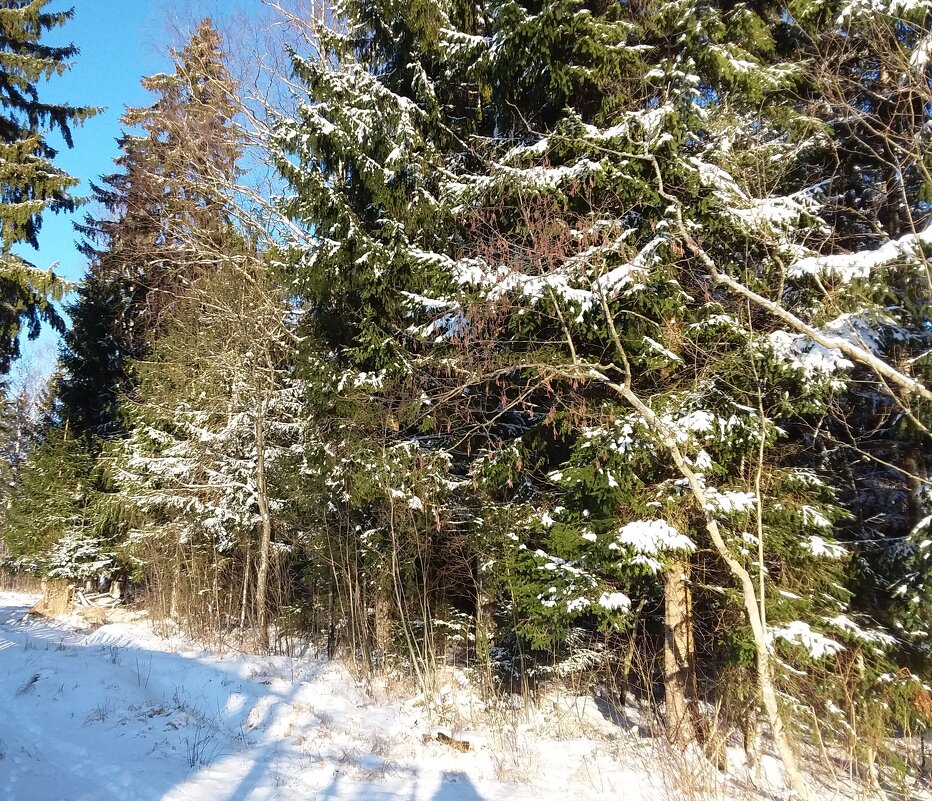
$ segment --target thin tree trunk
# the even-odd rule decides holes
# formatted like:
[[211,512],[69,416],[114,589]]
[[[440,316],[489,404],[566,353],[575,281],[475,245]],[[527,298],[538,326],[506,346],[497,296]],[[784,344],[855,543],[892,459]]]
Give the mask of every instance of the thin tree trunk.
[[488,656],[496,635],[496,625],[494,613],[496,606],[496,598],[488,590],[480,577],[477,583],[476,596],[476,647],[477,657],[486,660]]
[[637,637],[638,629],[645,604],[645,599],[642,599],[633,614],[629,626],[630,634],[623,659],[618,694],[619,701],[622,708],[626,704],[629,686],[629,681],[633,666],[635,654],[637,649]]
[[391,645],[392,609],[392,600],[390,590],[380,586],[376,588],[373,601],[374,613],[374,640],[375,652],[377,660],[383,660],[390,649]]
[[248,588],[251,565],[251,540],[247,540],[246,548],[241,599],[240,620],[239,628],[241,633],[245,630],[246,612],[248,597]]
[[259,509],[261,530],[259,556],[259,564],[256,585],[257,637],[257,648],[261,651],[269,651],[268,614],[268,582],[270,566],[271,537],[272,531],[268,494],[265,457],[264,426],[264,401],[262,401],[257,412],[255,428],[257,456],[257,498]]
[[211,625],[214,631],[218,632],[222,641],[222,621],[221,617],[222,607],[219,591],[219,574],[220,570],[218,562],[215,559],[211,568],[212,576],[212,598],[209,607],[209,614],[213,619],[208,621],[208,625]]
[[169,607],[169,616],[171,620],[177,621],[179,617],[179,607],[180,587],[182,571],[182,546],[179,538],[175,545],[175,552],[172,567],[172,578]]
[[760,782],[762,775],[761,748],[761,741],[758,711],[756,700],[747,710],[744,719],[739,723],[743,737],[743,745],[755,785]]
[[907,506],[910,530],[915,528],[922,518],[922,480],[927,477],[922,474],[922,469],[916,447],[906,446],[903,456],[903,466],[907,474],[906,478],[908,491],[907,496]]
[[337,591],[335,578],[331,575],[329,584],[328,597],[327,630],[327,658],[331,660],[335,657],[336,651],[336,618],[335,620],[336,608],[335,598]]
[[665,627],[664,654],[665,719],[668,739],[675,745],[684,746],[696,738],[690,714],[690,702],[692,663],[692,639],[690,635],[691,597],[689,586],[689,559],[677,556],[672,559],[664,575]]
[[492,647],[495,639],[496,627],[494,612],[496,605],[496,598],[486,589],[481,574],[477,577],[475,623],[476,628],[475,637],[475,660],[478,667],[482,672],[485,692],[491,693],[493,685],[492,678]]

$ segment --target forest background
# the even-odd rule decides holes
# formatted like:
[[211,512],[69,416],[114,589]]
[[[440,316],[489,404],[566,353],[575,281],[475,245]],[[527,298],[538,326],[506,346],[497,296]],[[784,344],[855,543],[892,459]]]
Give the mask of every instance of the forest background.
[[152,611],[207,639],[246,641],[265,652],[296,636],[319,638],[365,671],[404,669],[429,691],[446,659],[466,664],[488,693],[533,692],[547,682],[580,676],[655,709],[671,742],[699,744],[714,762],[730,736],[742,735],[750,750],[763,726],[798,797],[814,798],[798,761],[801,744],[842,746],[877,789],[916,769],[889,738],[928,727],[932,527],[930,444],[932,3],[814,0],[793,2],[591,1],[265,3],[261,15],[224,36],[209,18],[193,24],[164,71],[142,79],[149,100],[126,108],[113,172],[96,181],[77,233],[89,270],[76,290],[23,255],[50,214],[74,210],[76,181],[58,166],[50,137],[92,120],[97,109],[47,101],[42,81],[81,57],[42,38],[71,20],[44,0],[0,3],[0,369],[9,372],[25,335],[50,325],[63,335],[56,373],[43,388],[21,383],[4,393],[0,502],[5,570],[78,582],[110,579],[133,588]]

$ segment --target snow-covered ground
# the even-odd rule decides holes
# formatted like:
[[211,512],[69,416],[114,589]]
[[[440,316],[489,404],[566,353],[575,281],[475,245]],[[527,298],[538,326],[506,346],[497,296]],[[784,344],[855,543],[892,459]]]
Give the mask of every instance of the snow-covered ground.
[[[312,659],[209,653],[183,637],[159,638],[145,622],[109,623],[88,634],[75,621],[25,617],[35,597],[0,592],[0,798],[15,801],[256,801],[267,799],[334,801],[560,801],[610,798],[619,801],[728,796],[747,799],[758,797],[749,787],[691,767],[696,762],[678,758],[626,718],[602,714],[591,698],[557,696],[530,715],[517,711],[469,710],[477,697],[455,679],[436,698],[429,716],[410,691],[380,685],[365,692],[342,664]],[[434,739],[439,731],[470,742],[470,750],[464,754]],[[780,798],[776,786],[761,798]]]

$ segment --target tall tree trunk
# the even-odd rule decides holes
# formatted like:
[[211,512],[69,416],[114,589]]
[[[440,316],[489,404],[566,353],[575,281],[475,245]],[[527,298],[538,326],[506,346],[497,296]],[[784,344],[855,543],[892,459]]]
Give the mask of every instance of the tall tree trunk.
[[477,576],[476,584],[475,641],[475,654],[476,664],[482,672],[486,692],[493,693],[493,675],[492,648],[495,641],[496,631],[496,623],[494,615],[496,604],[496,598],[488,590],[480,571]]
[[270,569],[270,558],[272,529],[268,493],[265,457],[264,424],[265,401],[263,399],[257,411],[255,428],[256,438],[257,460],[256,474],[257,498],[260,516],[260,537],[259,564],[256,584],[257,638],[257,648],[261,651],[269,651],[268,616],[268,581]]
[[174,558],[172,565],[172,577],[169,606],[169,616],[171,620],[177,621],[180,613],[179,607],[180,603],[180,589],[182,570],[182,546],[180,538],[176,540]]
[[630,678],[632,671],[638,643],[638,631],[642,618],[643,611],[646,604],[646,599],[642,598],[632,615],[628,625],[629,635],[622,661],[620,676],[618,676],[617,703],[619,707],[624,707],[627,701]]
[[696,735],[691,717],[691,696],[693,688],[693,654],[691,630],[691,593],[689,583],[689,559],[678,556],[672,559],[665,573],[664,597],[665,605],[664,667],[665,717],[667,735],[671,743],[683,746],[695,739]]
[[903,460],[903,467],[906,472],[908,524],[911,530],[917,526],[922,518],[922,481],[928,477],[923,474],[923,469],[915,446],[910,443],[904,447]]
[[336,600],[337,590],[335,578],[331,575],[328,592],[327,640],[327,658],[332,660],[336,654],[336,634],[337,630],[336,613]]

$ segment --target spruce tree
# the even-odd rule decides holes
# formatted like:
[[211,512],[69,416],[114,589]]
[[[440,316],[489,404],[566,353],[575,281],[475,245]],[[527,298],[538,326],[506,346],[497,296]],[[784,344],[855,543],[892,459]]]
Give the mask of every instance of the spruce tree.
[[[869,379],[880,397],[916,417],[915,399],[928,390],[884,343],[923,341],[922,313],[876,327],[858,316],[870,306],[835,307],[839,295],[811,293],[808,276],[831,270],[818,254],[844,250],[831,225],[849,198],[832,194],[829,170],[834,115],[818,106],[824,75],[808,69],[827,42],[848,40],[853,18],[825,6],[802,5],[789,15],[778,4],[651,3],[625,6],[503,2],[462,14],[427,3],[392,16],[376,2],[347,7],[349,38],[334,37],[334,51],[314,62],[296,62],[310,93],[296,120],[281,124],[282,169],[295,190],[287,208],[320,238],[295,264],[316,324],[348,367],[346,382],[383,409],[387,436],[426,453],[442,453],[479,488],[457,504],[472,511],[473,548],[507,604],[518,603],[517,633],[536,645],[559,645],[573,624],[625,629],[632,600],[667,604],[667,713],[674,738],[689,717],[697,737],[695,651],[750,669],[752,697],[760,693],[778,740],[783,729],[776,689],[803,695],[808,689],[771,657],[774,641],[785,664],[837,663],[831,691],[843,696],[844,658],[892,643],[854,592],[857,542],[839,543],[849,514],[829,461],[820,458],[824,420],[843,420],[849,389]],[[885,244],[893,232],[882,233],[851,260],[922,265],[925,236],[919,227],[901,246]],[[920,36],[901,37],[899,22],[885,29],[864,9],[867,25],[918,53]],[[385,528],[371,504],[356,525],[370,546]],[[778,744],[798,793],[807,795],[785,737]],[[434,513],[438,532],[454,512],[448,498]],[[859,678],[871,687],[884,660],[878,659]],[[699,589],[684,580],[694,570],[708,578]],[[921,114],[909,136],[926,135]],[[403,189],[407,203],[400,204],[387,188]],[[693,648],[697,636],[727,630]],[[388,149],[386,125],[400,144]],[[430,208],[429,224],[413,212]]]
[[[216,571],[222,572],[221,587],[238,596],[251,589],[250,597],[243,597],[235,615],[256,625],[258,648],[267,651],[273,549],[294,546],[296,538],[285,521],[291,498],[280,493],[280,481],[304,463],[303,382],[296,380],[288,366],[291,340],[284,297],[261,262],[255,258],[231,259],[214,273],[190,283],[186,296],[175,303],[162,337],[154,344],[145,361],[134,365],[138,383],[131,398],[124,398],[121,409],[130,426],[126,436],[107,450],[120,489],[118,499],[134,523],[129,545],[149,577],[154,592],[161,594],[165,613],[182,621],[180,598],[187,597],[187,623],[199,622],[192,605],[217,587]],[[214,621],[219,627],[229,622],[218,616]],[[221,615],[215,606],[204,613]]]
[[68,312],[73,321],[61,357],[65,374],[60,394],[75,429],[101,437],[119,432],[116,408],[119,397],[133,389],[128,367],[131,360],[142,358],[158,339],[164,312],[196,277],[212,269],[208,252],[219,252],[228,225],[226,188],[235,176],[239,146],[232,122],[234,86],[226,67],[218,33],[209,20],[202,21],[184,49],[173,53],[175,72],[143,79],[143,86],[158,96],[150,107],[128,108],[121,121],[131,130],[120,138],[121,153],[114,162],[121,171],[105,177],[92,190],[104,213],[100,217],[89,215],[76,228],[83,238],[81,249],[89,261],[89,274]]
[[121,152],[114,164],[123,171],[102,177],[100,184],[92,184],[93,197],[105,213],[99,218],[89,214],[76,229],[83,237],[79,247],[88,260],[88,273],[69,309],[71,326],[64,336],[60,357],[63,373],[59,393],[73,427],[89,436],[106,437],[119,431],[116,408],[119,397],[132,387],[128,371],[129,360],[144,356],[151,333],[145,322],[146,288],[141,278],[159,264],[160,210],[155,183],[142,167],[144,142],[139,136],[123,135],[119,141]]
[[[325,36],[320,58],[294,60],[295,73],[307,85],[308,95],[299,105],[297,118],[278,121],[279,167],[295,188],[286,208],[320,243],[306,251],[294,250],[296,293],[307,301],[306,334],[323,347],[340,386],[339,425],[332,427],[334,467],[320,502],[328,511],[322,552],[335,558],[334,571],[347,579],[338,586],[344,608],[352,610],[348,627],[354,646],[367,658],[383,659],[392,649],[390,630],[407,613],[399,597],[421,608],[450,596],[449,587],[460,586],[468,598],[470,578],[462,573],[471,558],[462,548],[463,535],[445,524],[450,462],[437,436],[436,449],[422,446],[434,438],[427,426],[418,431],[418,406],[404,341],[395,335],[411,325],[409,295],[437,290],[438,266],[412,257],[415,252],[431,253],[442,247],[457,230],[439,196],[444,165],[464,152],[463,133],[484,128],[478,84],[464,72],[448,76],[446,29],[464,28],[479,33],[485,23],[481,9],[459,4],[445,9],[432,2],[419,2],[406,11],[378,2],[346,5],[348,35]],[[440,564],[446,564],[450,582],[436,581]],[[464,66],[470,58],[467,36],[465,50],[455,59]]]
[[[139,128],[121,138],[117,172],[93,188],[105,211],[99,216],[89,215],[77,230],[85,237],[81,248],[90,260],[89,273],[69,311],[74,323],[63,344],[54,412],[44,424],[40,444],[30,453],[11,512],[10,549],[42,571],[54,570],[63,576],[85,572],[99,562],[92,554],[124,545],[127,522],[105,459],[99,457],[109,441],[129,434],[118,404],[135,390],[132,362],[147,356],[167,329],[172,305],[182,301],[197,277],[215,274],[228,256],[217,244],[231,229],[224,195],[234,175],[237,146],[231,118],[232,81],[224,67],[217,30],[206,20],[198,26],[188,46],[174,53],[175,72],[143,80],[158,95],[152,107],[126,110],[123,124]],[[64,511],[45,520],[40,537],[29,536],[24,527],[36,508],[61,501]],[[73,463],[56,486],[42,487],[57,459]],[[107,566],[114,564],[115,551],[109,551]],[[81,499],[77,510],[68,498]]]
[[72,212],[78,203],[70,192],[79,181],[53,165],[56,151],[47,137],[56,130],[70,148],[72,144],[71,128],[97,113],[95,108],[48,103],[41,99],[38,84],[66,71],[78,50],[74,45],[56,47],[41,43],[43,34],[65,24],[73,15],[73,11],[52,12],[45,9],[50,0],[5,0],[0,5],[0,162],[4,165],[0,175],[0,373],[5,373],[19,353],[18,337],[24,323],[30,338],[38,335],[40,323],[46,321],[61,332],[63,325],[51,302],[60,299],[63,289],[59,279],[12,252],[19,243],[37,248],[43,212]]
[[67,427],[46,424],[38,436],[21,468],[2,527],[2,536],[10,557],[10,567],[18,571],[84,581],[114,572],[118,569],[115,548],[118,544],[119,527],[114,527],[105,511],[97,506],[105,481],[83,441],[74,438]]

